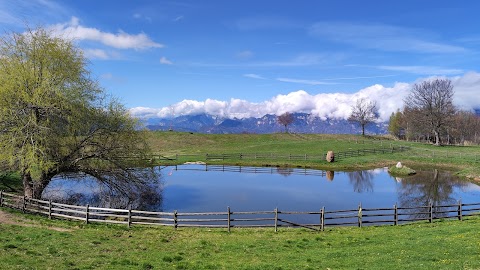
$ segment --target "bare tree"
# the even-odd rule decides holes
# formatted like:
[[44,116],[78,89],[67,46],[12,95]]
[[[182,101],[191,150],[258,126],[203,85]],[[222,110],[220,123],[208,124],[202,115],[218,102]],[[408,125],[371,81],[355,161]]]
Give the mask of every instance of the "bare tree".
[[285,113],[279,116],[278,117],[278,122],[285,127],[285,132],[288,133],[288,125],[290,125],[294,120],[293,115],[288,112],[285,112]]
[[365,97],[357,100],[356,104],[352,106],[352,112],[348,120],[360,124],[362,131],[362,135],[365,136],[365,126],[370,123],[374,122],[378,117],[377,107],[376,102],[366,100]]
[[449,135],[453,136],[453,139],[457,142],[463,145],[467,143],[477,143],[476,140],[479,133],[480,135],[480,117],[474,113],[470,111],[464,111],[460,110],[455,114],[453,124],[450,130]]
[[409,115],[411,118],[410,120],[417,124],[415,125],[430,130],[433,134],[436,146],[441,144],[441,133],[446,131],[446,130],[452,123],[453,117],[455,114],[455,108],[452,101],[454,93],[452,81],[445,79],[434,79],[436,80],[426,81],[414,85],[410,93],[404,101],[406,110],[413,112]]

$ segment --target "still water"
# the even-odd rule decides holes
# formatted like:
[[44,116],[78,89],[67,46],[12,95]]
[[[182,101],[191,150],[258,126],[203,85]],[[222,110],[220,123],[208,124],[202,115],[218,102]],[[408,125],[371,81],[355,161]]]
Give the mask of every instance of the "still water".
[[87,177],[59,177],[52,181],[43,194],[43,198],[66,201],[71,203],[97,205],[106,207],[125,208],[130,204],[135,208],[143,210],[191,212],[224,211],[228,205],[234,211],[251,211],[279,209],[285,211],[317,211],[322,207],[331,210],[354,209],[361,203],[364,208],[391,207],[396,203],[402,207],[433,204],[442,205],[455,203],[461,199],[463,203],[480,202],[480,186],[452,176],[450,173],[436,170],[420,171],[416,175],[402,178],[391,177],[385,168],[364,171],[344,172],[329,172],[318,170],[294,169],[270,167],[266,168],[241,167],[233,166],[181,165],[177,166],[157,168],[161,171],[161,182],[136,191],[134,199],[124,199],[100,186],[92,179]]

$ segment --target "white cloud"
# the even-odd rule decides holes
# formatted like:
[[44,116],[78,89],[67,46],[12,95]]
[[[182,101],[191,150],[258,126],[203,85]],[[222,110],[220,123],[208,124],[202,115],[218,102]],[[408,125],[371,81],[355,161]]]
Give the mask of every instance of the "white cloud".
[[99,49],[85,49],[83,50],[85,57],[92,59],[100,59],[105,60],[110,58],[108,54],[105,50]]
[[320,22],[311,26],[309,30],[310,35],[315,37],[322,38],[341,43],[347,43],[361,48],[374,49],[385,51],[401,51],[425,53],[455,53],[464,52],[467,50],[461,47],[427,40],[434,34],[424,30],[400,27],[382,24],[367,24],[344,22]]
[[457,104],[461,109],[470,110],[476,108],[480,108],[480,97],[479,93],[480,85],[480,73],[474,72],[469,72],[461,76],[459,76],[452,79],[454,87],[455,94],[454,95],[454,104]]
[[248,78],[257,79],[266,79],[266,78],[260,75],[254,74],[244,74],[243,76]]
[[160,63],[163,64],[167,65],[171,65],[174,63],[172,62],[165,57],[163,55],[160,59]]
[[[377,84],[350,94],[344,93],[332,93],[310,94],[302,90],[297,91],[284,95],[278,95],[262,102],[256,103],[233,98],[228,101],[223,101],[208,99],[204,101],[184,100],[171,106],[158,109],[141,107],[133,108],[130,111],[135,117],[148,118],[158,117],[163,118],[184,115],[191,115],[204,113],[229,118],[261,117],[267,114],[274,114],[279,115],[285,112],[304,112],[323,118],[348,119],[352,107],[358,99],[363,98],[377,102],[379,111],[380,121],[387,121],[392,113],[403,107],[403,101],[410,91],[412,84],[399,82],[390,88]],[[462,76],[451,78],[454,84],[455,95],[454,100],[455,104],[463,109],[470,110],[474,108],[480,108],[480,99],[478,92],[480,85],[480,73],[470,72]]]
[[285,82],[302,84],[311,85],[326,85],[337,84],[335,83],[326,82],[314,80],[296,79],[292,78],[277,78],[276,80],[278,81]]
[[293,58],[282,61],[266,61],[260,62],[238,63],[233,64],[217,63],[205,63],[199,62],[190,64],[191,66],[204,67],[295,67],[310,66],[321,65],[331,63],[337,63],[342,60],[345,56],[342,54],[332,53],[328,54],[308,53],[303,53],[305,54],[300,54]]
[[173,21],[176,22],[180,21],[184,19],[184,16],[183,15],[179,15],[181,16],[177,16],[176,19],[175,17]]
[[46,17],[50,20],[54,19],[58,19],[72,12],[68,10],[68,9],[55,1],[47,0],[22,0],[8,1],[0,1],[0,23],[9,25],[20,26],[20,27],[25,26],[26,21],[28,18],[28,23],[41,25],[46,23]]
[[361,90],[353,94],[333,93],[312,95],[302,90],[283,95],[278,95],[265,102],[255,103],[244,100],[232,98],[230,101],[223,101],[208,99],[204,101],[184,100],[172,106],[158,109],[139,107],[131,109],[132,115],[142,118],[158,117],[163,118],[182,115],[191,115],[204,113],[229,118],[238,118],[259,117],[269,114],[275,114],[279,115],[286,112],[302,112],[309,113],[324,118],[336,118],[347,119],[351,112],[351,108],[358,98],[364,97],[376,101],[380,106],[380,114],[381,120],[387,120],[391,113],[401,107],[409,85],[402,83],[397,83],[394,87],[390,88],[384,87],[380,85],[375,85]]
[[117,34],[102,31],[95,28],[91,28],[80,25],[79,19],[75,17],[72,17],[70,22],[50,26],[49,29],[59,35],[78,40],[87,40],[99,42],[107,46],[119,49],[133,49],[138,50],[152,48],[161,48],[165,45],[152,41],[145,33],[135,34],[129,34],[120,30]]
[[379,66],[376,68],[380,69],[394,71],[400,71],[405,72],[422,75],[455,75],[459,74],[464,73],[464,71],[460,69],[449,69],[440,67],[432,66]]

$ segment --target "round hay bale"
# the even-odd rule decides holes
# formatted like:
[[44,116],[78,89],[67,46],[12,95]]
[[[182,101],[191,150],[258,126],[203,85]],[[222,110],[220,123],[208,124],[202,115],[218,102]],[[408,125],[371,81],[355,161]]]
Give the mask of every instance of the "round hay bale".
[[329,162],[334,162],[334,152],[332,151],[328,151],[326,157],[326,161]]

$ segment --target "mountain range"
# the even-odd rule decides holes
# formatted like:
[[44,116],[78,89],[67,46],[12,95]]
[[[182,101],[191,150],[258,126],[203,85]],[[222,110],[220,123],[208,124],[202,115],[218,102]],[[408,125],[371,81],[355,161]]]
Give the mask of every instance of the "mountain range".
[[[265,115],[259,118],[254,117],[238,119],[237,118],[231,119],[205,114],[187,115],[168,119],[162,118],[150,118],[144,120],[146,127],[150,130],[161,130],[165,131],[170,130],[186,132],[206,133],[217,134],[245,133],[256,133],[260,134],[285,132],[285,127],[278,123],[277,116],[270,114]],[[293,121],[288,127],[288,132],[299,133],[345,134],[361,134],[361,128],[358,124],[342,119],[324,119],[305,113],[292,113]],[[367,125],[365,130],[366,134],[387,134],[388,122],[374,123]]]

